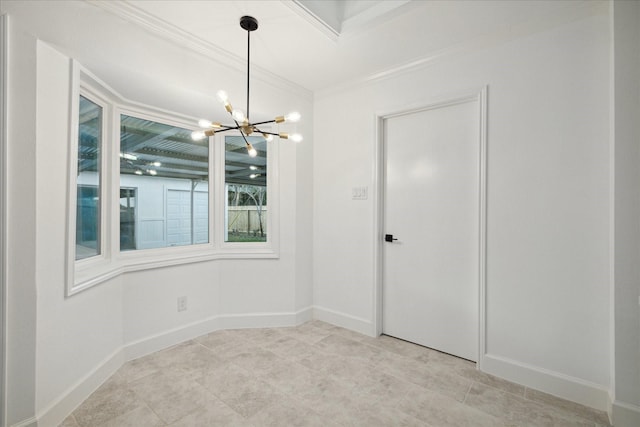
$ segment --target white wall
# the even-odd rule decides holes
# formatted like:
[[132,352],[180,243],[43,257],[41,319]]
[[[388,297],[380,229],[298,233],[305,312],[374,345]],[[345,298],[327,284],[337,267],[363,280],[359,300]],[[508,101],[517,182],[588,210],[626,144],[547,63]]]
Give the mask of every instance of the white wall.
[[614,357],[613,420],[615,425],[622,427],[640,425],[640,306],[640,191],[640,3],[617,1],[612,4],[612,16],[614,44],[614,88],[612,107],[614,111],[613,133],[614,141],[612,164],[614,168],[613,178],[615,183],[613,198],[614,218],[613,248],[615,252],[613,300],[612,304],[614,325],[614,344],[612,349]]
[[36,234],[36,179],[33,164],[36,154],[36,131],[32,121],[36,111],[36,46],[34,37],[20,30],[9,16],[9,72],[8,85],[10,89],[8,96],[7,194],[7,298],[7,384],[6,388],[8,425],[33,416],[35,409],[36,379],[35,373],[36,333],[36,274],[33,263],[35,256]]
[[369,186],[371,195],[377,190],[374,173],[375,142],[375,115],[404,110],[489,86],[488,127],[488,204],[486,334],[485,369],[517,381],[604,409],[609,385],[609,231],[609,27],[606,7],[595,7],[587,15],[562,25],[472,53],[441,58],[416,69],[407,69],[386,78],[345,85],[316,95],[314,129],[314,302],[319,315],[367,331],[374,331],[374,212],[374,200],[352,201],[351,187]]
[[[301,145],[290,142],[281,142],[279,176],[280,224],[280,258],[265,260],[216,260],[124,274],[65,299],[64,255],[66,219],[70,85],[70,58],[74,58],[130,100],[198,117],[212,118],[224,112],[213,96],[217,88],[241,86],[242,75],[227,64],[219,64],[146,32],[84,2],[45,3],[3,2],[1,10],[10,16],[10,115],[8,158],[8,240],[9,250],[8,283],[8,425],[38,420],[41,425],[55,425],[125,360],[221,327],[292,325],[310,316],[311,277],[312,101],[309,93],[273,79],[257,79],[252,84],[252,96],[259,100],[251,107],[256,116],[298,109],[306,120],[297,127],[307,137]],[[177,313],[176,297],[187,296],[189,310]]]

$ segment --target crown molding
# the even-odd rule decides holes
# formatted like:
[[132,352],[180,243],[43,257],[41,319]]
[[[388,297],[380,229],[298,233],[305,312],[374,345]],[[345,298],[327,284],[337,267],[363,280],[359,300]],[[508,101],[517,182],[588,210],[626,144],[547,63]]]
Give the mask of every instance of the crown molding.
[[309,23],[318,30],[325,36],[337,44],[340,35],[340,31],[334,28],[313,12],[298,0],[286,1],[287,0],[281,2],[287,6],[298,15]]
[[[119,0],[108,1],[92,0],[84,0],[85,2],[123,19],[159,37],[204,56],[235,72],[244,72],[246,68],[246,60],[201,38],[196,36],[125,1]],[[252,64],[252,77],[272,86],[281,89],[286,90],[309,100],[313,100],[313,91],[271,72],[265,68]]]
[[456,58],[506,43],[516,39],[600,14],[608,14],[608,3],[603,1],[580,0],[568,4],[554,11],[553,15],[531,21],[524,22],[520,24],[467,41],[438,50],[432,52],[428,55],[412,59],[401,64],[330,86],[314,91],[315,99],[318,99],[372,84],[409,73],[419,71],[444,61]]

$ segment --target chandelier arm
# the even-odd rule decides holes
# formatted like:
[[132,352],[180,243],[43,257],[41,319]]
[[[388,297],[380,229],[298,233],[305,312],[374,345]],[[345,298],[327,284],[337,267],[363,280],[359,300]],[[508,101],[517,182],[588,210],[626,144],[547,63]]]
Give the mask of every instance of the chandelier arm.
[[224,129],[214,131],[216,132],[214,133],[218,133],[227,132],[225,131],[240,129],[236,127],[229,127],[225,126]]
[[254,123],[250,124],[253,126],[258,126],[264,124],[274,123],[277,121],[275,120],[268,120],[270,121],[266,121]]
[[234,129],[238,129],[245,142],[247,146],[251,145],[248,141],[241,127],[235,119],[234,120],[235,124],[236,122],[236,128]]
[[259,130],[261,129],[254,128],[255,131],[262,134],[270,135],[275,136],[279,136],[279,134],[277,133],[270,132]]

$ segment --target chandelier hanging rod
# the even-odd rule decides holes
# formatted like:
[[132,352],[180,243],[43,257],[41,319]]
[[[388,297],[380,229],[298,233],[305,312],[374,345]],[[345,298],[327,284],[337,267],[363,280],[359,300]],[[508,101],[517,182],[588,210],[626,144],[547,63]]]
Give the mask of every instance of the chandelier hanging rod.
[[296,112],[292,112],[284,116],[277,116],[271,120],[252,123],[249,118],[250,108],[250,33],[258,29],[258,22],[254,17],[248,16],[243,16],[240,20],[240,24],[241,28],[247,31],[247,76],[246,93],[247,97],[246,108],[246,115],[240,110],[234,109],[228,100],[228,96],[226,92],[221,90],[217,92],[217,98],[224,106],[226,110],[230,115],[235,125],[227,125],[202,119],[198,123],[203,130],[193,132],[191,136],[195,140],[199,140],[212,136],[216,133],[224,132],[237,129],[245,142],[248,154],[253,157],[257,155],[257,151],[253,147],[246,137],[255,132],[261,134],[267,141],[271,141],[273,136],[277,136],[282,139],[290,139],[296,142],[302,141],[303,137],[297,133],[290,134],[285,132],[280,132],[276,133],[260,129],[258,126],[274,123],[279,124],[285,122],[296,122],[301,118],[300,114]]

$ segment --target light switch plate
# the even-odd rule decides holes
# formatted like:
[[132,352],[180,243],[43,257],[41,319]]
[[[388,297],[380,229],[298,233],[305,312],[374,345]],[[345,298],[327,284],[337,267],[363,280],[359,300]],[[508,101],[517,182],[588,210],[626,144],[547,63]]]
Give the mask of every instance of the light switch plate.
[[364,186],[360,186],[362,187],[353,187],[352,190],[352,200],[366,200],[368,197],[368,187]]

